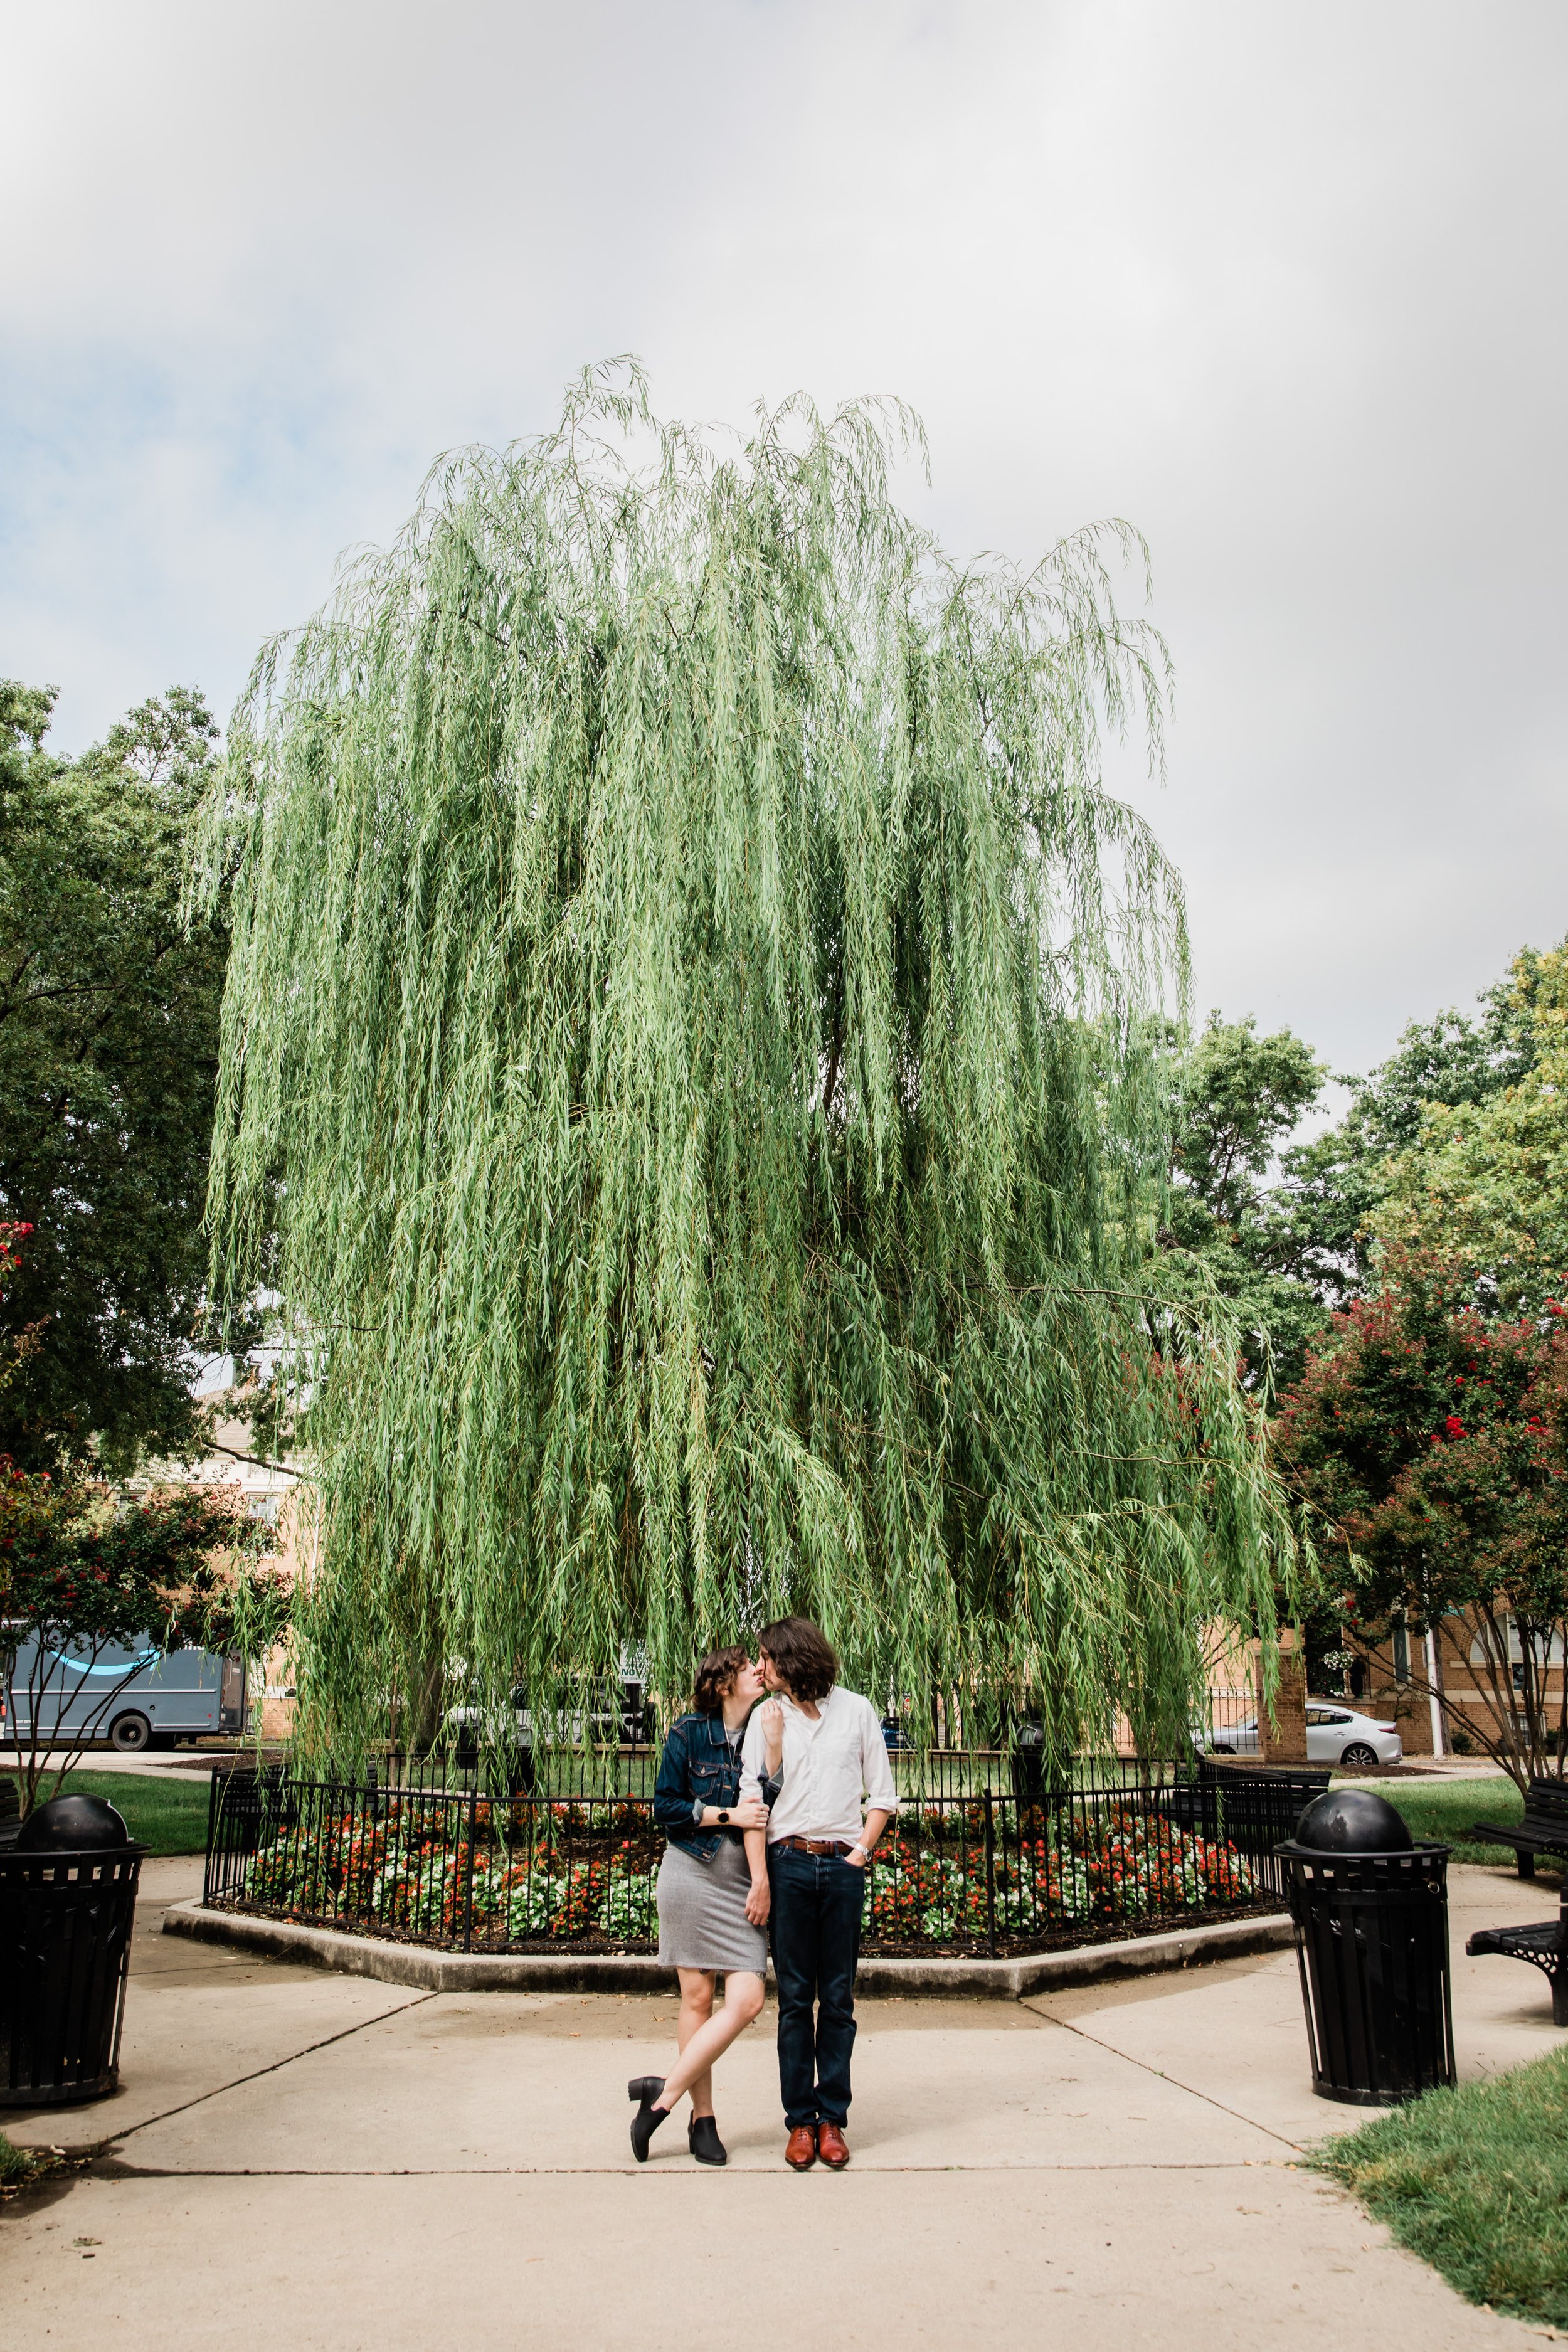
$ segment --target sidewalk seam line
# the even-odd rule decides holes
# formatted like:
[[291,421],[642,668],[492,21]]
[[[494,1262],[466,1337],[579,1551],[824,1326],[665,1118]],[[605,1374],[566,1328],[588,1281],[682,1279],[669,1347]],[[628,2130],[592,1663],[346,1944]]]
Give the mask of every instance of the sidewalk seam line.
[[[632,2179],[640,2177],[625,2165],[488,2166],[466,2168],[190,2168],[125,2166],[111,2158],[95,2159],[94,2178],[130,2185],[142,2180],[281,2179],[452,2179],[592,2177]],[[1125,2160],[1077,2164],[964,2165],[949,2163],[863,2164],[857,2177],[886,2177],[905,2173],[961,2173],[999,2177],[1033,2173],[1237,2171],[1265,2168],[1257,2159],[1238,2158],[1210,2160]],[[639,2176],[651,2179],[690,2181],[697,2177],[684,2166]],[[777,2166],[734,2167],[736,2178],[779,2178]]]
[[232,2079],[177,2105],[107,2135],[103,2141],[85,2147],[79,2152],[98,2161],[98,2152],[150,2126],[172,2118],[231,2090],[277,2072],[388,2019],[439,1997],[436,1992],[416,1993],[413,1999],[397,2004],[270,2063]]
[[1111,2054],[1121,2057],[1151,2074],[1152,2078],[1169,2084],[1214,2106],[1216,2110],[1262,2133],[1299,2156],[1303,2152],[1302,2145],[1174,2076],[1090,2033],[1068,2020],[1052,2020],[1057,2023]]

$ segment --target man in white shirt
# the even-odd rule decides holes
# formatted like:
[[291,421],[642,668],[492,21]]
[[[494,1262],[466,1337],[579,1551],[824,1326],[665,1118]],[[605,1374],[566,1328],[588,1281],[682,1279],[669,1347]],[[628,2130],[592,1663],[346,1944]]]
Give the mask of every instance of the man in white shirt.
[[743,1742],[741,1795],[771,1798],[767,1856],[771,1895],[770,1931],[779,2003],[778,2042],[781,2086],[788,2132],[786,2160],[795,2169],[807,2169],[818,2158],[836,2171],[849,2161],[844,2133],[850,2096],[850,2060],[856,2032],[853,1999],[868,1870],[874,1849],[899,1802],[878,1715],[866,1698],[837,1685],[838,1659],[818,1627],[800,1617],[765,1626],[758,1641],[763,1681],[780,1698],[752,1714]]

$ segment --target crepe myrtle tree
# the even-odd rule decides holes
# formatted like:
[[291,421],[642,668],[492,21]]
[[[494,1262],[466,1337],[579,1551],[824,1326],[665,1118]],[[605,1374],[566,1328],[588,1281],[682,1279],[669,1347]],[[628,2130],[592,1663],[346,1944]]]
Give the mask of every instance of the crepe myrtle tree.
[[[187,1645],[259,1655],[281,1636],[289,1616],[289,1582],[280,1569],[258,1558],[268,1533],[224,1490],[179,1485],[127,1501],[100,1486],[26,1473],[6,1462],[0,1465],[0,1695],[4,1696],[7,1744],[16,1749],[24,1814],[58,1789],[92,1738],[100,1736],[124,1687],[158,1654]],[[108,1672],[79,1723],[55,1735],[62,1701],[111,1653],[131,1653],[119,1673]]]
[[396,543],[349,563],[327,608],[259,657],[206,811],[210,871],[235,878],[209,1202],[214,1297],[239,1313],[264,1285],[276,1298],[320,1503],[299,1638],[300,1741],[349,1762],[399,1709],[434,1717],[455,1682],[559,1708],[635,1647],[656,1693],[684,1693],[701,1647],[791,1609],[819,1618],[861,1686],[928,1697],[944,1689],[1043,1698],[1050,1754],[1109,1738],[1120,1708],[1151,1748],[1184,1736],[1206,1623],[1221,1614],[1273,1634],[1276,1588],[1295,1573],[1291,1519],[1237,1370],[1235,1321],[1213,1297],[1168,1297],[1153,1238],[1168,1154],[1167,1075],[1146,1043],[1183,985],[1180,885],[1141,819],[1100,783],[1100,734],[1141,729],[1157,762],[1167,667],[1158,633],[1116,611],[1108,562],[1144,552],[1123,523],[1077,532],[1031,567],[952,562],[893,500],[892,463],[921,444],[916,420],[889,402],[821,414],[797,395],[730,440],[656,421],[635,365],[588,372],[542,438],[441,460]]
[[[1482,1312],[1475,1299],[1487,1287],[1437,1256],[1390,1252],[1380,1288],[1338,1315],[1311,1349],[1305,1375],[1284,1400],[1275,1432],[1277,1454],[1288,1476],[1343,1547],[1342,1620],[1352,1633],[1381,1643],[1402,1623],[1410,1636],[1411,1681],[1524,1788],[1533,1774],[1563,1774],[1568,1762],[1568,1679],[1562,1672],[1568,1638],[1568,1336],[1561,1301],[1550,1299],[1541,1316],[1517,1322]],[[1449,1684],[1480,1694],[1480,1721],[1449,1696]]]
[[[22,1265],[23,1251],[35,1228],[27,1221],[0,1220],[0,1300],[4,1300]],[[0,1336],[0,1390],[5,1387],[41,1342],[41,1325],[33,1325],[17,1333]]]

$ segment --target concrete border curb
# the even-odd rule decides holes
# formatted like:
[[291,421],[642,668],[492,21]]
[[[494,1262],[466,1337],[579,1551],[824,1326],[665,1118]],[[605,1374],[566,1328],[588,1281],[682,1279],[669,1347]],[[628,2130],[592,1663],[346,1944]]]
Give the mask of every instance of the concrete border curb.
[[[664,1991],[672,1988],[675,1970],[648,1955],[489,1955],[456,1953],[210,1908],[192,1899],[168,1907],[163,1932],[240,1947],[267,1956],[430,1991]],[[1290,1919],[1285,1915],[1268,1915],[1057,1952],[1002,1959],[867,1958],[860,1962],[856,1989],[864,1997],[942,1998],[984,1996],[1015,1999],[1107,1979],[1175,1969],[1279,1948],[1291,1941]]]

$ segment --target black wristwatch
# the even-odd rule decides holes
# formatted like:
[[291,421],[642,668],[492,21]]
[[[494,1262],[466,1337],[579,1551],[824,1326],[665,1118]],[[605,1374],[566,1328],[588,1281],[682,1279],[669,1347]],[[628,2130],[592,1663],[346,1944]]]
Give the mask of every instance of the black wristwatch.
[[730,1822],[730,1811],[728,1808],[720,1808],[718,1811],[718,1820],[721,1825],[727,1825]]

